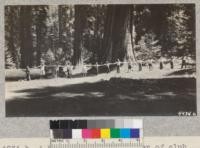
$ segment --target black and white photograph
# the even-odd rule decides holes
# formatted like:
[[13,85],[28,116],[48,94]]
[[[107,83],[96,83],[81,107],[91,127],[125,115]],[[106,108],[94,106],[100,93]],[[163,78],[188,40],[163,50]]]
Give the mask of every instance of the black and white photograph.
[[195,4],[173,3],[175,4],[89,4],[85,5],[81,4],[71,5],[6,5],[4,8],[4,15],[5,45],[4,49],[5,65],[5,97],[6,117],[54,117],[91,116],[180,116],[186,113],[195,116],[197,115],[196,86],[196,27]]

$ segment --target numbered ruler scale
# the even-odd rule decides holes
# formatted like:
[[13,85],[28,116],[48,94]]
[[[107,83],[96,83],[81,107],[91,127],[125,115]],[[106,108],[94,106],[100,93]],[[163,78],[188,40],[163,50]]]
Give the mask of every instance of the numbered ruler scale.
[[143,143],[142,138],[138,138],[140,139],[51,139],[50,142],[50,148],[143,148]]
[[76,121],[68,120],[50,121],[50,148],[142,148],[143,146],[143,125],[142,120],[138,119],[124,119],[120,120],[118,119],[116,120],[74,120]]

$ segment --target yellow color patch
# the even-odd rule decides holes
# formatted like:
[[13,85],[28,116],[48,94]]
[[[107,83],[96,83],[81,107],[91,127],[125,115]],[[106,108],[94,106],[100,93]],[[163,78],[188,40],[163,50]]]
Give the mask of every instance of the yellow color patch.
[[101,138],[110,138],[110,129],[101,129]]

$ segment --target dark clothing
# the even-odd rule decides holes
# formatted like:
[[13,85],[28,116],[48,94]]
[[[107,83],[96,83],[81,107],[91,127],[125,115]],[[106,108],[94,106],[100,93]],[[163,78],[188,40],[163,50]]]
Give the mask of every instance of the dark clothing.
[[160,62],[160,70],[163,69],[163,62]]
[[118,59],[117,64],[117,73],[120,73],[120,69],[121,63]]
[[97,65],[96,66],[96,75],[98,75],[99,71],[99,69]]
[[120,73],[120,65],[117,65],[117,73]]
[[149,66],[149,70],[152,70],[153,68],[152,63],[149,63],[148,66]]
[[128,68],[130,71],[132,67],[131,64],[128,64]]
[[181,70],[183,67],[186,68],[186,60],[183,59],[182,61]]
[[173,61],[170,61],[170,66],[172,70],[174,68],[174,64]]
[[26,77],[27,81],[31,80],[30,73],[30,69],[28,68],[26,68]]
[[138,63],[139,69],[139,71],[142,71],[142,64],[140,63]]
[[72,67],[69,65],[67,68],[67,77],[70,78],[71,78],[72,74]]
[[132,67],[131,63],[128,63],[128,72],[130,72],[132,68]]

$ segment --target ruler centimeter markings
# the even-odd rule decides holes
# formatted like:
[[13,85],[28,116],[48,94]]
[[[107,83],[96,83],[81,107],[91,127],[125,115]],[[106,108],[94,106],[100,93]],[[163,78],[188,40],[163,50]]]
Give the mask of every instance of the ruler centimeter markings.
[[98,140],[100,139],[83,139],[85,140],[79,139],[72,139],[68,140],[60,139],[51,139],[51,141],[50,148],[142,148],[143,146],[143,141],[140,139],[104,139]]

